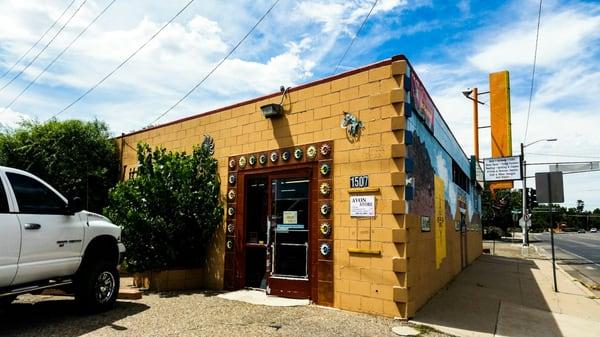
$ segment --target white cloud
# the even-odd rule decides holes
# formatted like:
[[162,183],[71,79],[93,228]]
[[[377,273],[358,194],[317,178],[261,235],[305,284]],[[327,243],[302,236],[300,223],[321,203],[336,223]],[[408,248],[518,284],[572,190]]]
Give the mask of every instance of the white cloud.
[[[552,8],[546,8],[542,13],[540,28],[537,64],[541,67],[560,67],[560,62],[589,52],[589,47],[600,38],[598,32],[600,28],[600,17],[597,12],[586,12],[585,7],[557,11]],[[535,13],[530,7],[527,16],[508,24],[508,27],[483,34],[484,38],[479,41],[479,51],[468,59],[470,63],[482,70],[490,72],[517,66],[529,66],[533,61],[537,20],[532,19]]]
[[15,111],[9,108],[10,109],[0,109],[0,132],[4,128],[14,128],[18,127],[19,123],[24,121],[31,120],[30,116],[26,115],[26,114]]

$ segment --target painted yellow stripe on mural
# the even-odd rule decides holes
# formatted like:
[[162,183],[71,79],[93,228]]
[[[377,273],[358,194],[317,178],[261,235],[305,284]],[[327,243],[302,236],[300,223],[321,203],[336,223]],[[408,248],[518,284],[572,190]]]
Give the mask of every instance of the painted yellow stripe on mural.
[[446,256],[446,211],[445,202],[446,204],[445,195],[445,184],[443,179],[436,175],[434,178],[434,197],[435,233],[436,259],[436,268],[439,269],[443,260]]

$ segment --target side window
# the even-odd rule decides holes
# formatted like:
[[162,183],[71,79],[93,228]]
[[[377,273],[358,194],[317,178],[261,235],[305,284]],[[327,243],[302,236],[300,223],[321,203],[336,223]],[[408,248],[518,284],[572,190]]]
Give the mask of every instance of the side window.
[[37,214],[61,214],[65,212],[66,203],[57,195],[54,192],[38,181],[29,177],[20,174],[10,173],[6,173],[12,187],[16,198],[20,213]]
[[3,185],[1,179],[0,182],[0,213],[7,213],[9,212],[8,201]]

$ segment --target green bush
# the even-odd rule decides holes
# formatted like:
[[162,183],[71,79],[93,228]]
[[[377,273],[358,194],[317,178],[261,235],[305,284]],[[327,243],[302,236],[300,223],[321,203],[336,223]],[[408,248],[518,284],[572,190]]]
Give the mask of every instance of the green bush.
[[192,155],[174,152],[167,152],[163,147],[152,150],[148,144],[138,144],[138,161],[140,165],[135,177],[120,183],[109,192],[109,206],[105,210],[105,214],[117,224],[123,226],[122,239],[127,248],[127,257],[128,271],[133,272],[161,269],[198,267],[205,263],[208,244],[222,221],[223,207],[220,198],[220,181],[217,168],[217,161],[213,157],[210,149],[200,146],[194,148]]
[[78,120],[72,120],[60,121],[52,120],[45,123],[29,121],[24,122],[15,130],[10,129],[0,130],[0,165],[22,169],[38,176],[50,184],[67,197],[81,196],[85,208],[95,212],[100,212],[107,204],[108,190],[117,183],[119,176],[119,160],[116,144],[111,136],[105,123],[98,121],[86,122]]

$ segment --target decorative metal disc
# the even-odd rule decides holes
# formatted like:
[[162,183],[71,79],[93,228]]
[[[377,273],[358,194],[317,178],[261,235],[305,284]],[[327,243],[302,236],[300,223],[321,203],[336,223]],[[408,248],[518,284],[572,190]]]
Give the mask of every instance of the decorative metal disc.
[[228,181],[230,185],[235,185],[236,181],[236,179],[237,179],[235,174],[230,174],[228,178]]
[[322,256],[328,256],[330,254],[331,250],[330,245],[327,243],[322,243],[320,246],[320,252]]
[[327,203],[321,205],[320,210],[321,214],[325,216],[329,215],[331,211],[331,205]]
[[302,158],[303,154],[303,152],[301,148],[296,148],[294,151],[294,157],[296,160],[300,160]]
[[247,161],[245,156],[241,156],[239,159],[238,164],[240,169],[243,169],[246,165]]
[[226,243],[226,247],[228,250],[232,250],[233,248],[233,240],[227,240]]
[[322,145],[320,149],[321,154],[326,157],[330,154],[331,150],[331,146],[328,144],[326,143]]
[[286,150],[282,153],[281,157],[283,161],[288,161],[290,158],[290,152],[287,150]]
[[313,145],[312,145],[307,148],[307,155],[308,159],[314,159],[317,155],[317,150],[315,146]]
[[322,196],[327,196],[330,194],[331,190],[331,186],[329,183],[325,182],[320,185],[319,190]]
[[234,169],[236,166],[236,161],[233,157],[229,162],[229,167],[230,169]]
[[325,163],[321,165],[320,170],[321,175],[326,176],[330,173],[331,169],[330,165],[326,163]]
[[229,197],[227,198],[231,201],[235,200],[236,194],[235,190],[231,189],[230,189],[227,196]]
[[248,161],[251,166],[255,166],[257,162],[257,159],[255,155],[253,154],[252,156],[251,154]]
[[229,207],[227,211],[227,213],[230,217],[234,215],[235,215],[235,209],[233,207]]
[[233,233],[235,229],[235,225],[233,223],[229,223],[227,226],[227,232],[231,234]]
[[279,154],[275,151],[273,151],[270,155],[270,159],[272,163],[276,163],[277,162],[279,158]]
[[323,236],[328,237],[331,233],[331,225],[328,223],[324,223],[320,225],[320,232],[321,232]]
[[267,161],[267,156],[265,154],[261,154],[259,158],[259,163],[262,165],[266,165]]

